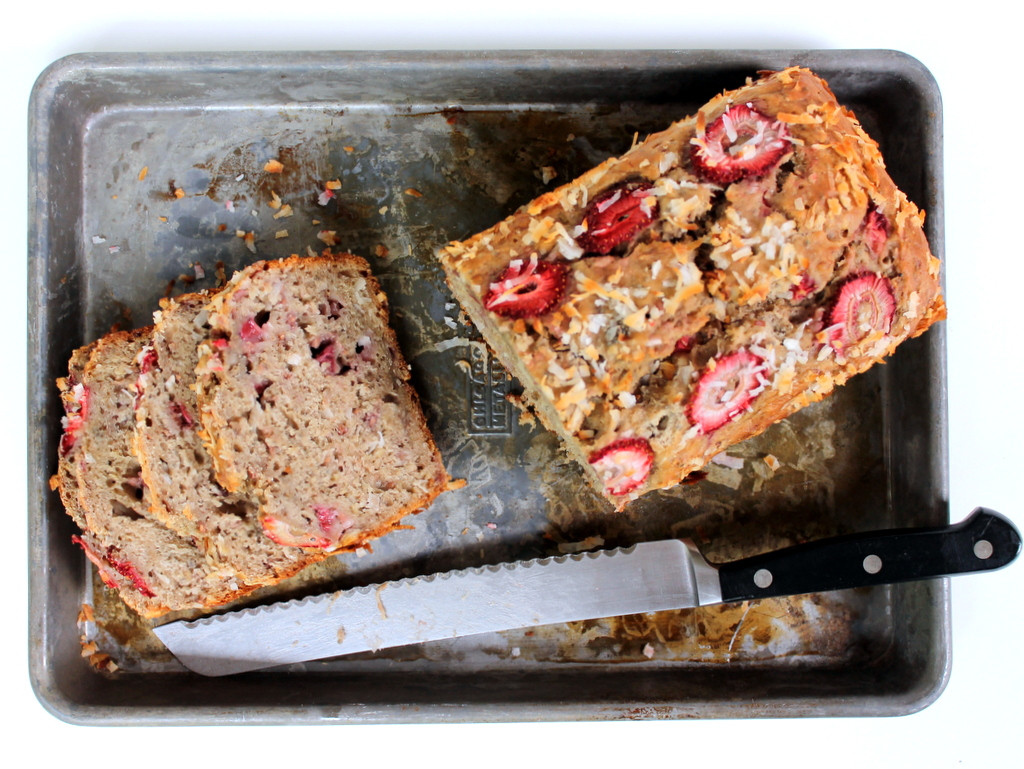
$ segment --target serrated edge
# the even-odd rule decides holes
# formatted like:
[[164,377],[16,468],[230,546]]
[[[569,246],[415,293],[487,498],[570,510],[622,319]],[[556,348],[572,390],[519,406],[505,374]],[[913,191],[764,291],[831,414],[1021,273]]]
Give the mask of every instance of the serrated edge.
[[235,610],[192,620],[181,621],[162,626],[167,627],[172,624],[185,628],[197,628],[228,621],[243,616],[258,616],[288,611],[304,606],[326,602],[336,602],[352,596],[372,594],[384,588],[397,588],[424,582],[445,581],[476,575],[542,567],[553,564],[613,557],[633,553],[640,545],[635,544],[625,547],[543,557],[529,560],[486,565],[410,577],[331,592]]

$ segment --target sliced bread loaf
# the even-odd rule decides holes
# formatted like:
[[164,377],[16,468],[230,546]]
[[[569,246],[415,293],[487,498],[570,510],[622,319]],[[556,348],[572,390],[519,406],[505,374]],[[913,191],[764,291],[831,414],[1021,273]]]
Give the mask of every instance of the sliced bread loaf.
[[413,389],[408,384],[409,372],[388,322],[387,301],[365,260],[355,255],[326,253],[322,256],[257,262],[239,273],[212,299],[208,308],[210,335],[200,346],[197,385],[200,420],[219,483],[231,492],[249,492],[260,502],[260,517],[265,534],[279,544],[332,551],[351,550],[396,527],[404,516],[422,510],[448,485],[448,478]]

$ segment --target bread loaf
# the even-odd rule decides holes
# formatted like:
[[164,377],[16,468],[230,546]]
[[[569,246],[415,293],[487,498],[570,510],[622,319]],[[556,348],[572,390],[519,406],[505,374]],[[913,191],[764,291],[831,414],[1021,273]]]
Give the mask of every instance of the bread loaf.
[[451,289],[503,364],[523,384],[526,399],[610,502],[619,509],[641,494],[675,485],[731,445],[755,434],[827,394],[945,316],[938,261],[930,252],[923,229],[924,214],[892,183],[877,145],[817,75],[792,67],[715,97],[696,113],[528,204],[488,230],[443,248],[439,255]]

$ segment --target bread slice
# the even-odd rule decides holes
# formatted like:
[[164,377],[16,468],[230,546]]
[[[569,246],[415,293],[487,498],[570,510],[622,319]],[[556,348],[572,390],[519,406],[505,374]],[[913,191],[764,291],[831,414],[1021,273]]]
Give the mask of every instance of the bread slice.
[[74,539],[97,566],[104,582],[117,589],[127,604],[144,617],[156,617],[173,610],[207,608],[228,602],[254,588],[241,584],[235,574],[209,559],[193,539],[176,534],[157,520],[150,509],[149,492],[141,478],[141,468],[132,451],[137,356],[150,339],[151,327],[129,332],[115,332],[73,354],[68,377],[59,382],[68,411],[58,473],[61,494],[69,513],[84,531]]
[[58,491],[66,511],[80,528],[85,528],[85,518],[78,500],[77,464],[81,446],[79,439],[89,407],[89,392],[82,380],[90,356],[95,346],[95,342],[73,351],[68,363],[68,376],[56,379],[64,413],[62,419],[62,432],[59,444],[57,473],[50,480],[51,488]]
[[930,253],[923,229],[923,214],[893,185],[877,146],[818,76],[792,67],[717,96],[697,112],[563,186],[536,199],[490,229],[444,248],[439,254],[452,291],[504,365],[525,387],[525,397],[609,502],[619,509],[643,493],[674,485],[734,443],[757,434],[891,354],[899,344],[945,317],[938,260]]
[[211,559],[233,569],[246,584],[265,585],[275,583],[326,557],[326,553],[279,545],[263,535],[255,502],[245,495],[227,492],[215,481],[213,463],[202,442],[195,389],[195,369],[199,361],[198,346],[209,335],[206,307],[211,294],[202,292],[161,300],[151,340],[140,353],[135,416],[134,448],[153,510],[163,523],[182,534],[192,536]]
[[200,420],[219,483],[228,491],[249,493],[259,501],[262,527],[278,544],[333,551],[354,549],[396,527],[404,516],[424,509],[448,485],[448,477],[409,380],[410,373],[388,322],[386,298],[362,257],[328,254],[257,262],[237,274],[211,301],[208,309],[209,337],[200,346],[197,385]]

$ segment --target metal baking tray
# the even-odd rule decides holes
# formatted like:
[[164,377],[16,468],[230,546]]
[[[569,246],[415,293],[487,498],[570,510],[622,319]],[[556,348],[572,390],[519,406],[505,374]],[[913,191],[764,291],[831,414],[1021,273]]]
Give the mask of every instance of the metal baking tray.
[[[561,52],[270,53],[174,55],[77,55],[58,61],[40,75],[30,105],[29,374],[30,668],[37,697],[59,719],[84,724],[314,723],[893,715],[924,708],[942,692],[949,670],[949,592],[946,580],[603,620],[467,638],[214,680],[191,675],[100,585],[70,537],[74,528],[47,482],[55,468],[62,407],[52,380],[64,373],[71,350],[115,327],[146,326],[161,296],[207,286],[252,260],[322,249],[328,241],[368,257],[390,298],[394,323],[449,472],[467,482],[368,551],[340,557],[250,602],[431,572],[675,536],[693,536],[712,559],[726,560],[815,537],[880,527],[934,525],[948,522],[944,331],[940,325],[840,391],[729,452],[743,467],[710,466],[707,479],[646,497],[619,515],[610,514],[548,434],[516,406],[515,387],[453,303],[433,254],[438,246],[489,226],[541,192],[576,175],[763,70],[802,64],[820,73],[880,144],[894,179],[926,212],[933,251],[943,256],[941,106],[936,84],[920,62],[893,51],[569,51]],[[283,162],[281,174],[263,170],[270,158]],[[334,197],[321,194],[333,179],[342,182]]]

